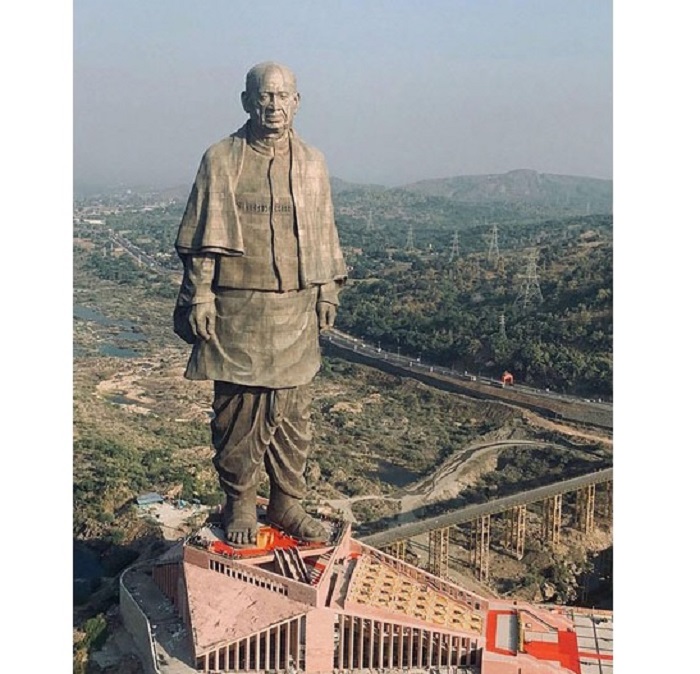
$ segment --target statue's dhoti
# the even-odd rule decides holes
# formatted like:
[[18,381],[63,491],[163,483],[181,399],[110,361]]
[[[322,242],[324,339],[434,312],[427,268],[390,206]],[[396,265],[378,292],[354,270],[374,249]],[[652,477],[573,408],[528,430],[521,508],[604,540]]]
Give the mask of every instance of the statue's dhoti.
[[271,486],[296,499],[304,498],[306,491],[304,472],[311,439],[310,416],[311,409],[310,384],[282,389],[250,387],[219,381],[215,381],[213,409],[215,416],[211,423],[213,445],[216,452],[213,462],[219,475],[221,487],[227,496],[237,499],[256,490],[260,465],[263,460],[271,482]]

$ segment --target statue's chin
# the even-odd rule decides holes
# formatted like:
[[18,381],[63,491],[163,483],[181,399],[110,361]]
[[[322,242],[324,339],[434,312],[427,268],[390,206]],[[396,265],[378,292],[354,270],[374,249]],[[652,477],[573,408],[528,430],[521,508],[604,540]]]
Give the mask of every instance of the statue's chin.
[[263,128],[263,133],[272,134],[279,134],[283,133],[287,131],[287,127],[283,122],[278,124],[266,124]]

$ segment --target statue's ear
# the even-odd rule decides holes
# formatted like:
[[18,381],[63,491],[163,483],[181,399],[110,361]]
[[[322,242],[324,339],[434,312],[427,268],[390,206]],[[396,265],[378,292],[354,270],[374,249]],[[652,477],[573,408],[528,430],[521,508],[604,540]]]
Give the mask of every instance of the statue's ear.
[[251,113],[250,107],[248,93],[247,91],[243,91],[241,94],[241,100],[242,106],[245,112],[249,114]]

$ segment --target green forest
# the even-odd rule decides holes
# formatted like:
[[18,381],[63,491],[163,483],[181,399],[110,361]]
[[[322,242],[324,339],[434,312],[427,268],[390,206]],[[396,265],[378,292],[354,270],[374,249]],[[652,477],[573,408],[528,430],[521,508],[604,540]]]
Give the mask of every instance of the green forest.
[[379,245],[361,227],[340,229],[349,242],[347,258],[352,270],[338,317],[338,327],[385,349],[419,357],[422,361],[496,377],[508,369],[519,382],[568,393],[607,397],[612,396],[612,216],[582,216],[527,225],[511,225],[498,227],[498,254],[489,250],[494,228],[478,227],[453,233],[451,243],[438,228],[423,232],[420,238],[437,242],[432,247],[414,235],[414,249],[401,246],[396,233],[385,232]]

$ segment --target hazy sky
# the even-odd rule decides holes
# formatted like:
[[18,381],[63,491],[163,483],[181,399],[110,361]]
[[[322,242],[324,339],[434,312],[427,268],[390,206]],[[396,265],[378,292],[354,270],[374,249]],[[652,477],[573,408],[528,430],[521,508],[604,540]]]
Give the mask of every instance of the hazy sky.
[[248,68],[261,60],[278,60],[296,71],[302,103],[294,124],[302,137],[325,153],[331,174],[352,181],[394,185],[422,179],[466,174],[499,173],[516,168],[606,178],[612,178],[612,3],[608,0],[310,0],[251,2],[232,0],[75,0],[74,9],[74,171],[76,183],[145,183],[168,185],[191,182],[204,149],[246,121],[239,97]]

